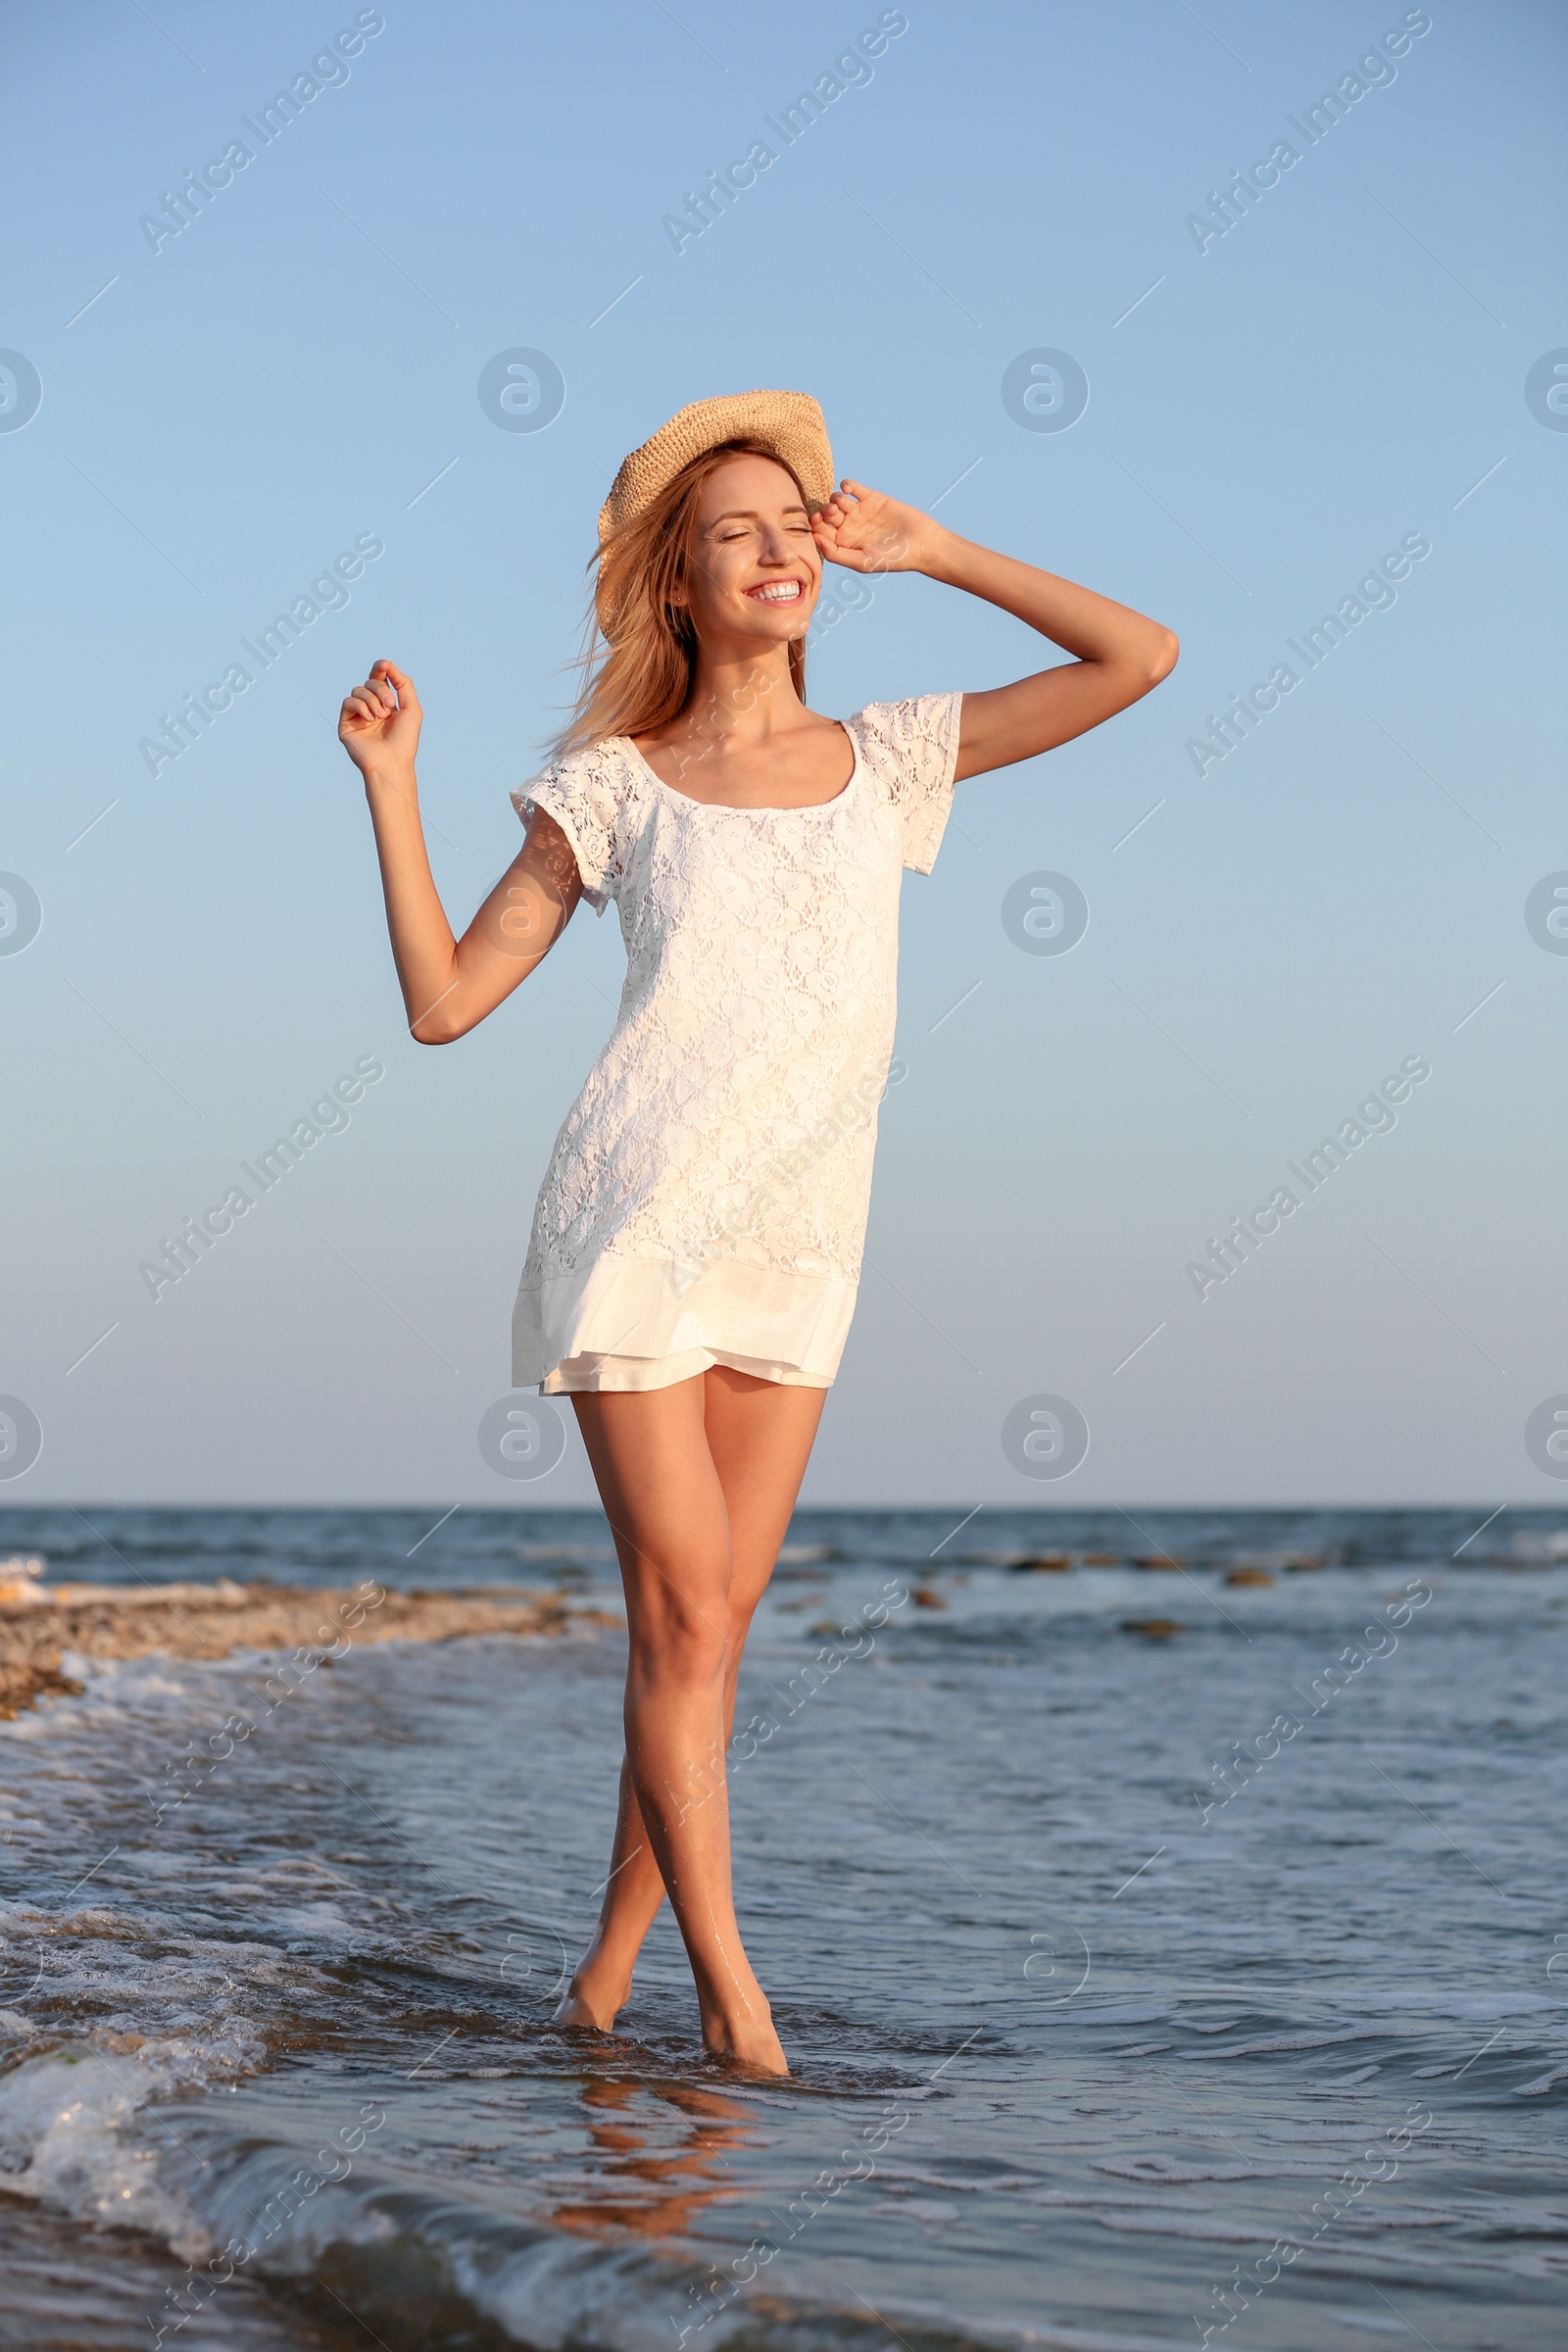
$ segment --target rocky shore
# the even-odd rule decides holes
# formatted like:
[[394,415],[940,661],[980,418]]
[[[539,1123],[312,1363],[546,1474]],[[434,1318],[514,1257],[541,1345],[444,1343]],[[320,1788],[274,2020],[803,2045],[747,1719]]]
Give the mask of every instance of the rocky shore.
[[239,1650],[300,1653],[300,1664],[341,1657],[357,1644],[389,1641],[440,1642],[482,1633],[557,1637],[572,1626],[616,1624],[605,1611],[565,1604],[554,1594],[501,1587],[453,1592],[394,1592],[375,1583],[330,1589],[238,1584],[227,1579],[209,1585],[11,1587],[14,1597],[0,1596],[0,1718],[14,1718],[42,1694],[78,1694],[84,1687],[66,1670],[69,1657],[118,1659],[159,1654],[185,1659],[221,1659]]

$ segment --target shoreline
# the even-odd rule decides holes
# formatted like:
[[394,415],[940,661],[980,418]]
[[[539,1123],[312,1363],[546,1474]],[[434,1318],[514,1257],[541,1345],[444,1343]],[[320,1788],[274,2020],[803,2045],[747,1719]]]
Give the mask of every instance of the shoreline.
[[377,1585],[318,1588],[240,1584],[225,1578],[212,1585],[181,1583],[129,1587],[77,1584],[39,1588],[24,1600],[0,1600],[0,1721],[13,1720],[44,1696],[81,1696],[86,1686],[64,1670],[66,1657],[123,1659],[153,1655],[201,1660],[222,1660],[237,1651],[296,1651],[316,1664],[333,1662],[357,1642],[442,1642],[473,1635],[562,1636],[575,1625],[614,1626],[617,1616],[530,1589],[499,1587],[450,1591],[396,1592]]

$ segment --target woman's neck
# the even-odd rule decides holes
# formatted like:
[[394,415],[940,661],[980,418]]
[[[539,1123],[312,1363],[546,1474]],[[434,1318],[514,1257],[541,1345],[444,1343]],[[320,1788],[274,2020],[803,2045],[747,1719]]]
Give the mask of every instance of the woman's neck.
[[713,652],[700,646],[688,698],[677,717],[659,733],[666,741],[700,740],[709,744],[730,734],[755,743],[810,720],[790,673],[788,645],[774,645]]

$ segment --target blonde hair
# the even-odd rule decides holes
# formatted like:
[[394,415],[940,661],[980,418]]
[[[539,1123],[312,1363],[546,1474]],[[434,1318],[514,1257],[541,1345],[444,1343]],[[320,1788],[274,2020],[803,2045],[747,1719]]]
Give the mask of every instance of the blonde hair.
[[[686,584],[702,488],[715,467],[737,454],[766,457],[789,473],[808,513],[810,505],[794,469],[764,440],[742,434],[714,446],[687,465],[626,523],[607,537],[588,565],[597,571],[582,652],[575,665],[587,673],[573,710],[552,748],[557,759],[612,736],[636,737],[667,723],[685,707],[694,675],[697,642],[688,605],[672,601],[672,591]],[[796,692],[805,701],[805,639],[788,644],[789,673]]]

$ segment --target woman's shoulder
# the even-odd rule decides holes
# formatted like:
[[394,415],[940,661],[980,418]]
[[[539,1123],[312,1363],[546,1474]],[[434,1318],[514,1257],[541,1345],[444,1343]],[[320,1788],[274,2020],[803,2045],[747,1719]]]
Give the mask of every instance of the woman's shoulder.
[[571,778],[599,779],[634,770],[636,765],[635,748],[627,737],[605,736],[564,748],[557,747],[543,773]]
[[858,744],[861,765],[870,775],[873,789],[894,812],[902,830],[904,864],[919,872],[929,874],[943,834],[952,798],[958,750],[962,698],[961,692],[921,695],[897,702],[866,705],[845,723]]
[[962,696],[959,692],[939,692],[889,702],[866,704],[842,722],[858,743],[863,760],[892,782],[912,763],[918,767],[934,755],[942,762],[956,747]]
[[637,780],[638,764],[632,745],[623,737],[606,737],[557,751],[545,766],[511,794],[519,810],[536,803],[564,797],[573,800],[618,805]]
[[636,824],[635,816],[628,823],[626,810],[639,786],[636,758],[625,738],[608,737],[562,751],[544,769],[510,794],[515,809],[524,822],[539,810],[564,833],[576,859],[587,895],[600,912],[617,888]]

